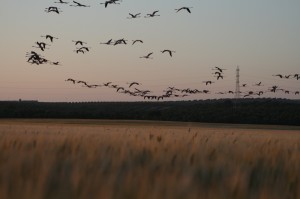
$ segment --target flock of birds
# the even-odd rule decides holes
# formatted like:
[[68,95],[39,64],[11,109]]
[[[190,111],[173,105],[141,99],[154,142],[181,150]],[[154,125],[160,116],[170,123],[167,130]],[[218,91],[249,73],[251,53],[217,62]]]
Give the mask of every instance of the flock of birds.
[[[157,95],[153,94],[154,92],[149,89],[143,89],[139,87],[143,84],[135,81],[127,83],[127,86],[118,85],[112,82],[108,82],[100,84],[89,84],[88,82],[80,80],[76,80],[72,78],[68,78],[66,81],[74,84],[78,84],[84,87],[91,88],[106,87],[114,90],[118,93],[126,94],[130,96],[138,97],[142,97],[149,100],[162,100],[173,97],[178,98],[183,98],[191,95],[198,94],[212,94],[213,92],[208,89],[179,88],[172,86],[167,87],[161,94]],[[240,91],[240,95],[244,98],[249,97],[254,97],[261,96],[267,93],[271,93],[284,92],[284,94],[291,94],[300,95],[299,91],[290,91],[286,89],[281,88],[275,85],[268,88],[267,90],[263,89],[258,89],[247,91]],[[212,68],[214,76],[216,80],[223,79],[224,75],[224,69],[219,67]],[[278,75],[272,75],[281,78],[285,77],[286,79],[293,78],[299,80],[300,74],[286,75],[276,74]],[[248,84],[242,84],[241,87],[246,88],[250,86],[253,88],[261,88],[264,86],[261,81],[248,86]],[[235,96],[236,92],[232,90],[229,90],[224,92],[215,92],[214,94],[222,95],[227,94],[231,94]],[[211,80],[202,81],[205,86],[208,86],[215,83],[215,82]]]
[[[76,80],[72,78],[68,78],[66,81],[74,84],[78,84],[84,87],[91,88],[106,87],[111,89],[115,89],[116,92],[151,100],[161,100],[172,97],[181,98],[196,94],[217,94],[221,95],[228,94],[236,95],[235,91],[230,90],[221,92],[212,92],[211,90],[207,89],[178,88],[174,86],[169,86],[158,95],[149,89],[144,89],[140,88],[142,84],[136,81],[130,82],[125,86],[118,85],[112,82],[108,82],[100,84],[90,84],[86,81],[80,80]],[[239,93],[243,98],[250,97],[260,96],[266,93],[272,93],[283,92],[286,94],[292,94],[299,95],[299,91],[292,91],[278,87],[280,86],[275,85],[265,89],[259,89],[244,91]],[[26,52],[27,62],[36,65],[46,64],[57,65],[61,65],[61,63],[57,61],[54,62],[47,59],[35,51]],[[125,45],[131,43],[131,45],[143,44],[145,42],[140,39],[133,40],[130,42],[124,38],[119,39],[109,39],[108,41],[99,43],[102,45],[112,45],[110,46]],[[50,44],[46,43],[48,40],[52,45],[58,38],[48,34],[45,35],[40,36],[46,40],[42,41],[37,41],[33,47],[38,49],[43,52],[49,48]],[[215,80],[209,80],[203,81],[204,86],[208,86],[213,84],[220,80],[224,80],[224,72],[226,69],[218,67],[212,68],[212,73]],[[74,53],[83,54],[90,52],[91,47],[87,46],[87,43],[81,40],[71,40],[75,45]],[[74,7],[89,7],[91,6],[75,1],[70,2],[59,0],[53,3],[68,5]],[[300,80],[300,74],[291,74],[287,75],[277,74],[272,76],[282,79],[293,79]],[[48,13],[52,12],[58,14],[64,12],[58,6],[50,6],[44,10]],[[122,0],[108,0],[102,3],[106,9],[109,5],[120,4]],[[156,10],[143,16],[146,18],[159,17],[159,10]],[[166,49],[159,51],[163,54],[167,54],[171,57],[177,52],[169,49]],[[129,13],[128,19],[134,19],[142,17],[142,13]],[[154,52],[150,52],[143,56],[140,56],[141,59],[153,59]],[[179,12],[184,10],[191,14],[191,7],[180,7],[174,11]],[[262,82],[255,82],[251,87],[262,88],[263,86]],[[248,84],[242,84],[240,88],[249,88]]]
[[[32,51],[25,54],[28,58],[27,62],[37,65],[44,64],[48,63],[54,65],[60,65],[60,62],[52,62],[48,60],[39,54],[34,51]],[[79,40],[73,41],[77,48],[73,51],[79,54],[84,54],[90,51],[91,47],[85,46],[86,42]],[[107,42],[99,43],[102,44],[115,46],[120,45],[127,45],[129,41],[123,38],[115,40],[111,39],[110,38]],[[61,0],[53,3],[62,4],[68,4],[73,7],[90,7],[90,5],[83,4],[79,2],[75,1],[69,2]],[[37,41],[34,47],[39,49],[44,52],[50,44],[48,44],[43,41]],[[63,11],[59,7],[55,6],[50,6],[45,9],[45,12],[49,13],[51,12],[59,14]],[[104,4],[106,9],[110,4],[120,4],[121,0],[109,0],[99,4]],[[158,14],[159,10],[156,10],[151,13],[146,14],[144,17],[147,18],[157,17],[161,15]],[[144,59],[153,59],[154,52],[150,52],[145,55],[138,57]],[[161,53],[165,53],[172,57],[175,52],[174,50],[166,49],[160,51]],[[189,13],[191,13],[191,7],[182,7],[174,10],[178,12],[185,10]],[[135,19],[141,17],[141,13],[134,14],[130,13],[128,19]],[[53,40],[58,38],[51,35],[41,36],[50,40],[51,43],[53,43]],[[142,39],[132,40],[132,45],[139,43],[144,43]]]

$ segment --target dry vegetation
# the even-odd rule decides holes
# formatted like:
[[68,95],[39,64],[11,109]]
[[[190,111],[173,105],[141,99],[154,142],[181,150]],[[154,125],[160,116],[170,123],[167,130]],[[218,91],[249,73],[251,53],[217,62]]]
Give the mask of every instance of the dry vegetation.
[[0,199],[30,199],[51,198],[55,199],[78,198],[86,199],[95,198],[154,198],[226,198],[230,199],[253,198],[275,199],[290,198],[300,198],[300,130],[278,130],[239,128],[227,128],[189,125],[157,125],[153,123],[137,124],[129,123],[86,125],[88,124],[38,123],[0,121]]

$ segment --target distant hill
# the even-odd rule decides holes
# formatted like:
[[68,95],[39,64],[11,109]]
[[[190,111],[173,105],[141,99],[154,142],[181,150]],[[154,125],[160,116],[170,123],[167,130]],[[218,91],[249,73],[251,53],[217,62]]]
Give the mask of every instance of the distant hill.
[[74,119],[115,119],[138,120],[152,120],[173,121],[196,122],[221,123],[267,124],[292,125],[300,125],[300,100],[276,99],[266,98],[260,99],[238,99],[240,100],[229,99],[184,101],[168,102],[95,102],[57,103],[30,101],[4,101],[0,102],[0,118],[59,118],[63,119],[67,118]]

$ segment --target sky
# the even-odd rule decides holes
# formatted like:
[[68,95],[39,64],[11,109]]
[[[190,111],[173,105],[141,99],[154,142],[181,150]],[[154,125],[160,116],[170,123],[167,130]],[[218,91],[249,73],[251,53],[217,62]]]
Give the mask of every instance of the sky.
[[[253,0],[249,1],[231,0],[123,0],[119,5],[110,5],[106,9],[101,3],[105,1],[93,0],[77,0],[92,7],[87,8],[75,7],[54,3],[58,0],[31,0],[21,1],[1,0],[0,15],[1,36],[0,41],[1,66],[0,81],[0,100],[32,100],[56,102],[65,101],[69,102],[84,101],[143,101],[143,97],[135,97],[116,92],[115,89],[104,87],[91,89],[64,81],[69,78],[86,81],[91,84],[101,84],[109,82],[128,88],[128,83],[135,81],[141,83],[136,88],[144,90],[151,90],[153,95],[159,95],[170,86],[182,89],[188,88],[201,90],[206,89],[211,90],[210,94],[196,94],[181,98],[170,98],[166,100],[191,100],[217,98],[232,98],[233,94],[215,94],[235,90],[236,74],[236,67],[240,66],[240,82],[248,86],[241,88],[243,95],[250,91],[266,90],[275,85],[282,89],[289,90],[290,95],[283,92],[267,93],[260,97],[269,97],[299,99],[300,96],[293,93],[300,90],[300,80],[292,79],[281,79],[272,75],[280,74],[287,75],[300,73],[300,0]],[[35,51],[53,62],[58,61],[62,64],[56,67],[50,64],[34,65],[27,62],[26,52]],[[144,44],[108,46],[99,44],[110,39],[118,40],[123,38],[130,41],[137,39],[143,40]],[[76,54],[76,47],[72,40],[81,40],[87,42],[86,46],[91,47],[89,52],[82,54]],[[224,80],[216,80],[213,74],[215,65],[224,69]],[[42,41],[52,45],[43,52],[33,47],[37,41]],[[63,11],[59,14],[44,12],[48,6],[57,6]],[[145,18],[143,16],[155,10],[159,10],[159,17]],[[59,38],[52,43],[40,36],[48,34]],[[191,15],[184,10],[176,13],[175,9],[184,6],[191,7]],[[159,52],[165,49],[170,49],[176,51],[172,58],[166,54]],[[142,13],[142,17],[137,19],[127,19],[130,13]],[[144,59],[138,58],[153,51],[153,59]],[[202,81],[212,80],[214,84],[206,86]],[[261,81],[263,87],[255,87],[254,84]]]

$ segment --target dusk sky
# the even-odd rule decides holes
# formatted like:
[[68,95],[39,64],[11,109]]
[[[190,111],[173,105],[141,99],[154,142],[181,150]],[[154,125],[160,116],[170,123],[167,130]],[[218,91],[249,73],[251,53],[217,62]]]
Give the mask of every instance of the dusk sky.
[[[240,90],[246,92],[251,91],[266,90],[275,85],[282,89],[289,90],[290,94],[279,92],[274,94],[268,93],[260,97],[280,97],[294,99],[299,99],[300,95],[292,94],[300,89],[300,79],[281,79],[272,75],[280,74],[287,75],[300,73],[300,0],[253,0],[249,1],[227,0],[124,0],[118,5],[110,5],[106,9],[101,3],[105,1],[86,0],[77,1],[92,6],[87,8],[73,7],[68,5],[53,3],[59,0],[29,0],[23,1],[1,0],[0,15],[1,34],[0,41],[1,66],[0,81],[0,100],[13,100],[66,101],[143,101],[143,97],[132,97],[105,87],[89,89],[78,84],[74,85],[64,80],[71,78],[78,80],[84,80],[91,84],[102,84],[109,81],[121,86],[128,87],[128,82],[136,81],[142,84],[136,88],[152,90],[154,95],[159,95],[171,85],[181,89],[188,88],[201,90],[206,89],[210,90],[211,94],[197,94],[182,98],[172,98],[166,100],[186,100],[216,98],[228,98],[234,96],[229,94],[219,95],[214,93],[235,90],[235,71],[238,64],[240,68],[240,82],[248,85]],[[35,51],[49,60],[54,62],[59,61],[62,65],[56,66],[48,64],[34,65],[27,62],[26,52]],[[78,54],[74,51],[76,47],[72,40],[81,40],[87,43],[86,46],[91,47],[90,52],[83,54]],[[128,45],[109,46],[99,44],[110,39],[116,40],[124,38],[129,41]],[[215,66],[225,68],[223,80],[216,80],[211,69]],[[37,41],[43,41],[52,45],[43,52],[33,47]],[[48,6],[57,6],[63,11],[59,14],[44,11]],[[155,10],[159,10],[159,17],[149,18],[143,18],[147,14]],[[176,13],[175,9],[183,6],[191,7],[191,15],[184,10]],[[59,38],[52,43],[41,36],[48,34]],[[176,51],[172,58],[166,54],[159,52],[165,49],[170,49]],[[135,19],[127,19],[130,13],[142,13],[142,17]],[[139,58],[152,52],[154,58],[149,60]],[[131,40],[140,39],[145,43],[131,45]],[[202,82],[208,80],[213,80],[214,84],[207,86]],[[261,81],[264,86],[259,88],[252,85]]]

